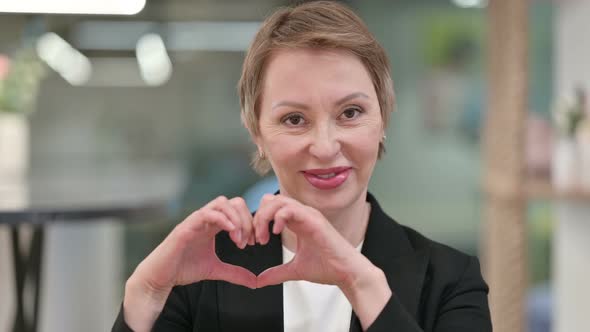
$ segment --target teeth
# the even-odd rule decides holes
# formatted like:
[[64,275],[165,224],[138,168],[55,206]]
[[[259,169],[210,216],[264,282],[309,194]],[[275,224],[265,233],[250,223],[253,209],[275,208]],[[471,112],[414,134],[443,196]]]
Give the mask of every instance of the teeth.
[[327,174],[321,175],[316,175],[319,177],[325,179],[333,177],[337,174],[335,173],[331,173]]

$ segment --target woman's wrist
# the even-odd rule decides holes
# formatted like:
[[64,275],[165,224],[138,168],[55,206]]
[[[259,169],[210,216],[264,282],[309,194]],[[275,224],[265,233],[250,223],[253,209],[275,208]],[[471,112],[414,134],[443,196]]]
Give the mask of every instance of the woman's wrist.
[[154,324],[163,309],[171,289],[157,289],[150,287],[148,283],[142,282],[133,275],[127,281],[125,287],[125,291],[123,303],[123,311],[126,324],[135,332],[151,331]]
[[347,283],[340,286],[340,288],[351,304],[352,308],[359,319],[364,331],[374,322],[388,302],[392,295],[392,292],[390,288],[385,275],[383,271],[369,262],[369,265],[363,268],[359,268],[357,272],[353,273]]

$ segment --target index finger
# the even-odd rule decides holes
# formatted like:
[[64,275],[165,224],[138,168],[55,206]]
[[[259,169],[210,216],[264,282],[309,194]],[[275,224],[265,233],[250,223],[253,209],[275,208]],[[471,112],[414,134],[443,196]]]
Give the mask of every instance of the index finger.
[[268,194],[262,197],[259,209],[256,212],[253,218],[253,223],[256,242],[264,245],[268,243],[270,237],[269,230],[269,224],[274,218],[275,213],[284,205],[284,202],[273,195]]
[[242,248],[246,246],[246,244],[253,245],[256,243],[252,235],[253,228],[252,223],[252,216],[248,208],[246,203],[243,198],[239,197],[233,197],[229,202],[232,206],[241,219],[242,231],[242,241],[239,247]]

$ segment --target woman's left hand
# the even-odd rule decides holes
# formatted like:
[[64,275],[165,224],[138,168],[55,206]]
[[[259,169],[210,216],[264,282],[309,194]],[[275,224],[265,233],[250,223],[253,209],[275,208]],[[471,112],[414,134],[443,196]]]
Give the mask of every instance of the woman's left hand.
[[286,227],[296,235],[297,241],[296,254],[290,262],[268,269],[258,276],[257,287],[277,284],[292,280],[304,280],[316,283],[336,285],[342,288],[352,284],[358,272],[366,271],[368,267],[374,266],[350,244],[331,224],[320,212],[293,199],[282,195],[264,195],[259,208],[253,219],[256,241],[264,245],[269,241],[269,222],[275,220],[271,231],[275,234],[280,234]]
[[374,322],[393,294],[383,271],[374,265],[347,241],[318,210],[300,203],[293,199],[280,195],[264,195],[259,208],[253,219],[253,224],[256,242],[265,245],[270,239],[269,226],[270,221],[274,220],[272,232],[279,235],[286,227],[296,235],[297,243],[295,256],[290,262],[270,268],[262,272],[257,278],[257,288],[274,285],[293,280],[304,280],[316,283],[336,285],[340,288],[351,304],[353,309],[360,321],[364,331]]

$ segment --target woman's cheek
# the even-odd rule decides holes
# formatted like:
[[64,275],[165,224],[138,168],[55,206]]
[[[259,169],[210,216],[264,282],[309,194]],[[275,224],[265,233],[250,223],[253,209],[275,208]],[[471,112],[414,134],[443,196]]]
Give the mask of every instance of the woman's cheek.
[[270,139],[268,143],[269,151],[271,158],[275,159],[275,162],[282,164],[287,163],[291,164],[295,163],[297,157],[301,150],[304,143],[304,138],[299,136],[285,135],[276,135]]

